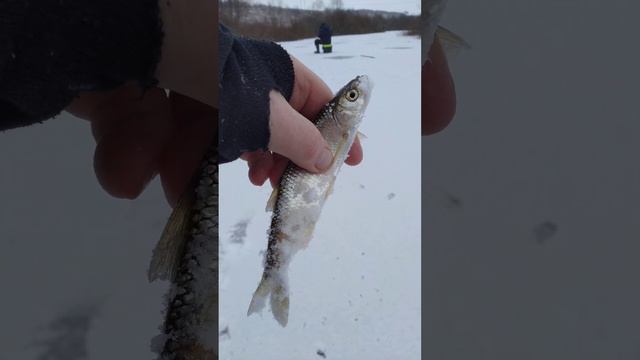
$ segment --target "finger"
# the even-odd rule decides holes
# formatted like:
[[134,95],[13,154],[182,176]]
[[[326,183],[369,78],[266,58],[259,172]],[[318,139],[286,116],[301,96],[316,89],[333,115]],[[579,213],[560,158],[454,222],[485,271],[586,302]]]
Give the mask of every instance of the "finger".
[[102,111],[114,104],[127,104],[138,101],[142,95],[142,90],[134,83],[127,83],[115,89],[107,91],[99,91],[83,92],[68,105],[65,110],[75,116],[82,119],[92,121],[92,114],[97,111]]
[[[270,182],[273,187],[277,186],[284,171],[289,161],[288,159],[282,156],[277,154],[272,155],[268,170],[268,175]],[[359,139],[356,138],[350,150],[349,155],[345,161],[346,164],[353,166],[358,165],[362,161],[363,157],[363,153],[361,145]],[[261,183],[255,185],[262,185],[263,181]]]
[[440,43],[436,38],[432,45],[429,54],[431,61],[427,61],[423,66],[422,71],[422,135],[427,135],[439,132],[445,128],[452,120],[455,114],[456,100],[454,83],[450,72],[445,54]]
[[249,152],[244,154],[240,157],[247,162],[249,167],[249,171],[248,175],[250,180],[252,184],[259,186],[263,185],[267,179],[269,175],[270,170],[273,165],[273,158],[271,153],[268,151],[257,150],[259,151]]
[[311,172],[315,173],[324,171],[330,166],[333,159],[333,155],[325,141],[316,127],[307,119],[291,107],[277,91],[270,92],[270,125],[271,133],[269,145],[269,149],[290,159],[299,166]]
[[104,106],[93,111],[90,118],[97,140],[97,144],[94,156],[94,169],[99,182],[108,193],[115,197],[132,199],[138,196],[157,172],[159,158],[169,133],[169,124],[170,120],[169,103],[163,90],[155,88],[147,91],[143,97],[128,102],[104,103],[111,106]]
[[289,102],[292,107],[308,119],[313,119],[325,104],[331,100],[333,96],[331,91],[327,85],[313,72],[295,58],[291,56],[294,67],[295,79],[294,86],[291,98]]
[[269,179],[272,187],[274,188],[278,186],[280,179],[286,168],[290,160],[278,154],[273,154],[273,163],[269,171]]
[[162,185],[167,199],[171,205],[175,205],[188,187],[193,177],[197,173],[207,149],[216,138],[218,113],[216,109],[172,91],[170,97],[172,117],[173,121],[171,125],[173,136],[167,143],[162,155],[159,169]]

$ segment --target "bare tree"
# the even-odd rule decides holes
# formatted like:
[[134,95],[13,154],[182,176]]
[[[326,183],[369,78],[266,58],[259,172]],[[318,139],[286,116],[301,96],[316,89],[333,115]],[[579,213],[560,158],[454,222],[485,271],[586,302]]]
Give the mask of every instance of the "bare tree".
[[331,0],[332,7],[335,9],[342,9],[344,7],[344,3],[343,0]]
[[324,10],[325,6],[324,1],[322,0],[314,0],[311,6],[312,9],[315,10]]

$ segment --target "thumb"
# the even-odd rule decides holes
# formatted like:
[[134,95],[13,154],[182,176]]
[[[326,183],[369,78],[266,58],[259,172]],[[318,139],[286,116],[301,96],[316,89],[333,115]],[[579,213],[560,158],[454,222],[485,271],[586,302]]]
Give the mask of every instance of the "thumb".
[[293,109],[280,93],[271,90],[270,95],[270,136],[269,149],[274,152],[287,157],[297,165],[311,172],[321,172],[327,170],[333,161],[333,154],[318,130],[309,120]]

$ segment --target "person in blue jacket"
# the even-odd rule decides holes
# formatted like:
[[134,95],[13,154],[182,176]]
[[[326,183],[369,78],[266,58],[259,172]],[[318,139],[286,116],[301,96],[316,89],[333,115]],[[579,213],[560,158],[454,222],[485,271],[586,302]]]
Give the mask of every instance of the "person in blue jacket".
[[332,32],[331,28],[325,23],[321,23],[318,33],[318,36],[315,41],[316,53],[319,53],[319,45],[331,44],[331,40]]

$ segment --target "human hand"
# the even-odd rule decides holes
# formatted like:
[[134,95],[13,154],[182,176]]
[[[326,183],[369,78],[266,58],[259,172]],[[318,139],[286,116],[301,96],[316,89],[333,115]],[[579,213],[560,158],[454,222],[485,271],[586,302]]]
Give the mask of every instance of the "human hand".
[[[313,119],[325,104],[333,98],[333,94],[326,84],[313,72],[292,56],[292,60],[295,74],[295,82],[291,98],[288,103],[281,94],[275,91],[270,92],[270,134],[269,151],[257,151],[244,153],[241,158],[247,162],[249,167],[249,179],[255,185],[261,186],[269,178],[271,185],[275,187],[289,160],[312,172],[322,172],[330,166],[333,156],[326,142],[317,129],[309,119]],[[363,153],[360,142],[356,139],[349,152],[349,156],[345,162],[349,165],[357,165],[362,161]]]
[[[126,84],[108,92],[88,92],[75,99],[66,110],[79,117],[90,121],[93,135],[97,143],[94,158],[94,168],[98,181],[105,190],[114,197],[132,199],[137,197],[154,177],[159,174],[167,200],[173,206],[185,190],[198,167],[207,148],[217,136],[217,122],[218,84],[216,71],[217,67],[217,31],[210,20],[217,17],[217,6],[209,0],[179,0],[170,2],[160,2],[161,15],[164,35],[161,58],[156,70],[159,87],[144,92],[135,84]],[[164,89],[171,89],[171,94],[167,96]]]
[[429,56],[431,61],[427,61],[422,68],[422,135],[428,135],[436,133],[447,127],[454,117],[456,106],[456,98],[454,82],[448,66],[447,59],[440,42],[436,37],[429,52]]
[[132,199],[137,197],[154,177],[159,174],[167,200],[173,206],[185,190],[198,167],[207,148],[217,136],[217,110],[183,95],[173,92],[168,97],[163,89],[153,88],[143,94],[136,85],[128,84],[112,91],[83,94],[68,107],[67,111],[90,122],[93,136],[97,142],[94,157],[94,168],[98,181],[105,190],[114,197]]

